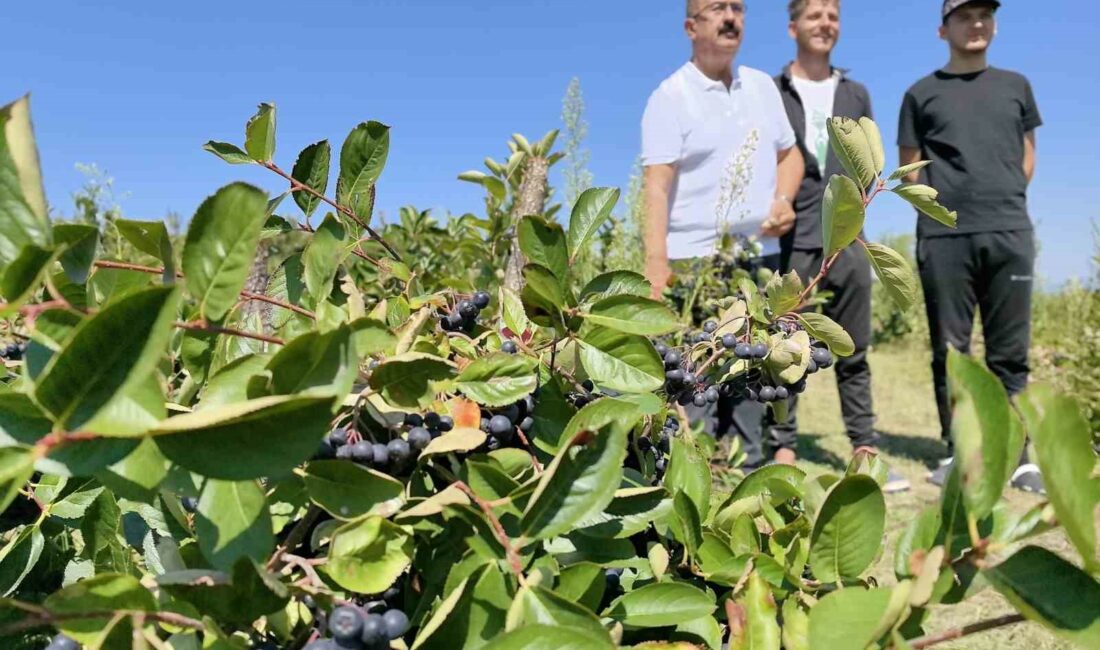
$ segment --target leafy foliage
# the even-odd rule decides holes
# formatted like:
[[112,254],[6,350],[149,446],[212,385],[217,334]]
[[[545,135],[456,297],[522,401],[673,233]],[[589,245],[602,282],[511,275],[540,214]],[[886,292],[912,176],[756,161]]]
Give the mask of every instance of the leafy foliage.
[[[991,584],[1029,617],[1086,646],[1097,639],[1095,491],[1074,490],[1081,481],[1095,488],[1085,423],[1072,399],[1036,388],[1026,394],[1019,416],[989,371],[970,359],[951,359],[960,405],[957,446],[964,455],[939,507],[914,521],[896,550],[899,583],[881,588],[865,572],[882,550],[885,509],[878,459],[857,458],[844,476],[807,476],[795,467],[769,466],[739,477],[728,496],[711,493],[712,441],[690,429],[681,406],[716,402],[722,394],[769,402],[778,420],[809,373],[852,351],[851,338],[835,323],[813,311],[815,279],[734,277],[734,290],[670,310],[637,274],[617,268],[587,279],[575,264],[611,221],[619,190],[593,187],[580,192],[563,227],[553,214],[512,215],[524,157],[553,158],[553,131],[537,143],[513,135],[509,160],[460,177],[486,190],[486,216],[464,215],[441,224],[410,207],[380,231],[371,226],[374,196],[389,151],[389,127],[373,121],[356,126],[341,146],[335,199],[326,194],[331,153],[325,140],[305,148],[289,174],[276,164],[275,106],[265,103],[247,124],[245,146],[211,142],[205,148],[231,164],[258,164],[287,181],[302,218],[279,213],[280,200],[244,183],[225,186],[200,205],[180,248],[152,223],[120,222],[120,235],[162,268],[103,258],[91,231],[52,225],[34,208],[41,193],[25,102],[0,109],[0,185],[7,238],[0,250],[7,326],[29,344],[9,353],[0,399],[0,587],[5,597],[0,642],[18,648],[49,628],[63,647],[283,648],[380,647],[442,648],[651,647],[657,642],[738,648],[859,647],[920,637],[929,606]],[[1051,524],[1035,517],[1004,526],[999,492],[1025,432],[1032,434],[1041,464],[1065,467],[1066,479],[1052,482],[1051,507],[1086,561],[1084,570],[1044,551],[1025,549],[1000,562],[989,551]],[[854,181],[834,179],[824,221],[836,252],[857,241],[868,204],[884,187],[880,138],[874,124],[835,123],[830,132]],[[913,279],[904,258],[875,243],[863,242],[891,295],[911,304]],[[244,289],[255,251],[266,243],[284,251],[264,292]],[[522,292],[501,289],[499,271],[515,237],[527,261]],[[707,311],[701,331],[688,331],[693,303]],[[1044,583],[1049,574],[1072,586],[1074,599]],[[258,300],[272,308],[263,320],[242,305]]]

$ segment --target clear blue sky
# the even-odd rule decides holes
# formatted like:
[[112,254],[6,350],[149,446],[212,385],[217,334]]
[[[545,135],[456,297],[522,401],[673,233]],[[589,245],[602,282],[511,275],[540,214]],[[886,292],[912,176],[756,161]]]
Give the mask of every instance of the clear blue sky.
[[[96,163],[116,180],[127,216],[154,220],[172,209],[188,219],[204,197],[225,183],[241,178],[278,192],[283,188],[264,170],[225,165],[200,148],[208,138],[241,143],[244,123],[261,100],[278,104],[278,162],[288,170],[301,147],[325,137],[336,146],[357,122],[374,118],[393,125],[391,155],[380,185],[379,207],[391,216],[405,203],[460,213],[481,208],[480,188],[454,180],[459,172],[479,166],[486,155],[504,159],[506,139],[516,130],[534,138],[560,125],[561,98],[571,77],[580,76],[587,105],[591,167],[597,184],[625,186],[639,146],[639,119],[650,91],[689,57],[681,0],[472,0],[242,1],[139,2],[63,0],[7,3],[0,47],[0,98],[7,102],[29,90],[49,199],[61,212],[71,212],[70,194],[83,183],[74,163]],[[1100,57],[1094,4],[1083,0],[1056,0],[1040,3],[1005,0],[991,57],[993,64],[1025,73],[1032,81],[1045,124],[1039,131],[1038,173],[1029,195],[1042,246],[1040,273],[1049,283],[1087,274],[1092,246],[1090,220],[1100,220],[1095,197],[1099,88],[1094,68]],[[887,143],[894,142],[898,104],[908,84],[946,62],[946,47],[936,36],[940,0],[894,2],[843,0],[841,41],[834,59],[869,87]],[[783,0],[749,0],[745,44],[737,61],[775,73],[791,56]],[[869,234],[913,231],[913,211],[890,195],[871,209]],[[891,146],[887,165],[897,160]]]

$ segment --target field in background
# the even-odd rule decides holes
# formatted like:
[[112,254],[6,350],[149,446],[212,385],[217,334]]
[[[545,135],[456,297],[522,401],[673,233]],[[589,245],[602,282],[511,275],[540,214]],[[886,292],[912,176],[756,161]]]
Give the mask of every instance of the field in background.
[[[903,529],[924,507],[939,502],[939,489],[925,481],[926,472],[943,454],[931,385],[930,355],[926,348],[915,346],[882,346],[870,353],[877,427],[882,434],[881,452],[893,467],[912,481],[913,487],[909,492],[887,496],[887,545],[872,575],[882,584],[895,584],[892,565],[896,540]],[[829,371],[813,375],[799,411],[803,415],[799,440],[800,466],[810,473],[843,471],[851,452],[841,419],[834,374]],[[1044,650],[1070,647],[1036,624],[1023,623],[938,646],[943,648]],[[991,588],[961,604],[934,609],[928,628],[931,633],[1014,611],[1006,601]],[[1076,562],[1080,559],[1061,533],[1056,531],[1030,540]],[[1022,510],[1038,502],[1039,498],[1007,487],[1006,496],[1011,505]]]

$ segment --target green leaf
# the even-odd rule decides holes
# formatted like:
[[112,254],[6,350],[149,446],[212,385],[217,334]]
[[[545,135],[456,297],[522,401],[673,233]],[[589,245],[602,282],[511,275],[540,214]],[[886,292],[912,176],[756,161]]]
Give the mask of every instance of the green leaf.
[[[149,378],[165,349],[172,331],[171,325],[176,316],[177,292],[170,288],[151,288],[128,296],[110,304],[95,315],[78,325],[67,345],[48,363],[36,383],[35,400],[52,415],[57,424],[70,430],[76,430],[91,419],[119,393],[123,393]],[[100,435],[113,435],[112,431],[100,431]]]
[[448,360],[422,353],[406,353],[392,358],[377,367],[372,373],[370,379],[371,388],[379,392],[388,403],[397,408],[427,408],[435,398],[435,384],[449,380],[454,376],[454,367]]
[[581,316],[591,323],[604,326],[622,332],[647,336],[656,336],[669,333],[681,327],[677,317],[665,304],[644,297],[622,294],[605,298],[594,304],[586,312],[581,312]]
[[779,650],[781,638],[780,629],[776,618],[777,608],[769,587],[759,573],[751,573],[746,590],[739,601],[737,610],[739,617],[744,616],[743,620],[730,621],[730,650]]
[[860,190],[853,180],[845,176],[835,175],[830,178],[822,202],[822,225],[823,241],[826,258],[848,247],[859,235],[863,228],[865,217],[865,208]]
[[165,284],[172,284],[175,280],[175,270],[172,243],[164,221],[137,221],[118,219],[113,222],[118,229],[120,234],[140,251],[159,259],[164,266],[163,279]]
[[210,378],[205,387],[195,410],[205,410],[218,406],[223,406],[248,400],[248,385],[253,376],[261,374],[270,360],[266,355],[253,355],[244,356],[234,360],[221,368]]
[[809,616],[806,610],[799,602],[797,598],[789,598],[784,601],[782,608],[782,643],[784,650],[809,650],[810,646],[809,633]]
[[467,397],[485,406],[496,407],[508,406],[534,391],[538,383],[537,364],[535,360],[525,356],[495,353],[478,359],[464,368],[457,378],[456,387]]
[[256,480],[236,482],[208,479],[203,487],[194,524],[199,546],[203,554],[213,567],[219,570],[230,571],[239,558],[246,557],[258,562],[265,561],[275,545],[271,519],[264,491]]
[[213,141],[209,141],[203,145],[203,149],[217,156],[229,164],[254,164],[255,162],[247,153],[236,146],[229,143]]
[[130,453],[124,458],[96,474],[97,478],[114,493],[123,498],[151,502],[155,501],[157,489],[167,476],[168,470],[168,462],[151,438],[146,438]]
[[404,488],[403,484],[387,475],[368,469],[357,464],[339,460],[310,462],[303,477],[310,499],[338,519],[345,520],[355,519],[368,514],[385,514],[401,505]]
[[265,218],[267,200],[263,191],[243,183],[234,183],[220,189],[200,205],[189,226],[182,255],[182,266],[189,292],[199,301],[199,310],[206,318],[219,322],[236,303],[252,264]]
[[[327,140],[323,140],[308,146],[299,154],[292,171],[292,177],[303,185],[314,190],[319,194],[325,194],[328,182],[331,157],[331,148]],[[306,217],[310,217],[321,202],[320,198],[304,190],[293,191],[293,198]]]
[[332,290],[333,281],[339,266],[343,261],[346,252],[344,248],[347,236],[344,226],[331,212],[313,234],[302,255],[302,260],[305,271],[305,283],[311,296],[317,304],[327,299]]
[[[154,596],[134,576],[105,573],[80,581],[52,594],[45,600],[44,605],[50,612],[61,616],[56,628],[78,642],[91,645],[103,636],[112,612],[120,610],[154,612],[157,608]],[[63,615],[82,614],[89,612],[104,612],[102,617],[70,618]],[[129,618],[119,625],[129,627]]]
[[957,223],[957,212],[949,210],[937,202],[938,191],[931,187],[919,184],[907,184],[896,187],[891,190],[900,197],[908,202],[920,212],[948,227],[955,228]]
[[575,260],[581,251],[585,249],[588,241],[599,229],[610,216],[620,195],[619,188],[590,188],[581,193],[572,209],[568,232],[568,242],[571,261]]
[[40,248],[32,243],[24,246],[18,255],[0,274],[0,295],[7,301],[0,310],[0,316],[10,313],[31,297],[31,293],[40,287],[40,283],[54,261],[61,255],[62,251]]
[[534,264],[528,264],[523,268],[524,286],[520,295],[528,317],[537,323],[547,326],[553,326],[560,322],[561,318],[560,313],[565,307],[567,303],[565,289],[554,273],[545,267]]
[[[626,456],[626,442],[628,433],[643,414],[637,404],[613,398],[604,398],[585,407],[573,419],[588,423],[581,429],[570,434],[569,441],[558,453],[542,475],[524,513],[521,528],[525,536],[534,539],[547,539],[566,532],[580,522],[601,512],[611,501],[622,477],[622,464]],[[575,425],[572,421],[566,431],[572,431]]]
[[667,471],[663,482],[667,490],[674,494],[681,490],[692,502],[702,520],[706,520],[709,512],[711,489],[711,474],[709,460],[696,445],[679,436],[672,440]]
[[0,550],[0,596],[7,596],[14,592],[35,566],[40,558],[44,545],[44,539],[39,525],[31,525],[24,528],[11,538]]
[[[514,593],[500,566],[493,564],[478,567],[471,576],[469,585],[457,602],[452,612],[448,614],[436,630],[428,630],[429,638],[418,638],[414,646],[432,650],[449,650],[453,648],[478,648],[504,631],[505,621]],[[421,637],[425,634],[422,630]]]
[[650,392],[658,389],[664,384],[664,371],[663,362],[651,343],[644,336],[619,332],[606,327],[590,326],[582,333],[579,341],[581,361],[590,378],[602,387],[629,393]]
[[688,556],[693,557],[697,554],[699,547],[703,544],[702,525],[700,514],[694,503],[683,491],[677,490],[673,500],[673,517],[671,521],[671,526],[673,538],[682,543]]
[[29,96],[25,96],[12,103],[0,108],[0,269],[17,258],[24,247],[32,244],[42,249],[50,248],[52,242],[48,221],[45,197],[34,136],[30,119]]
[[854,587],[835,591],[826,595],[809,612],[809,649],[814,650],[864,650],[875,643],[889,629],[883,630],[883,624],[890,614],[893,590],[885,588],[865,589]]
[[915,278],[912,271],[904,257],[889,247],[868,241],[864,246],[865,252],[876,274],[891,298],[900,310],[908,310],[917,298],[918,290]]
[[196,570],[183,570],[171,572],[157,577],[157,583],[161,591],[171,595],[175,602],[193,607],[205,616],[214,617],[225,624],[247,627],[257,618],[284,609],[288,601],[287,588],[278,578],[246,558],[241,558],[234,566],[230,576],[223,572]]
[[996,376],[975,359],[951,349],[948,353],[947,367],[951,392],[955,405],[952,421],[952,435],[955,445],[955,458],[960,476],[963,496],[967,513],[976,519],[982,519],[991,513],[1019,459],[1024,442],[1021,427],[1014,420],[1006,391]]
[[535,625],[556,625],[586,632],[598,639],[603,639],[606,643],[610,643],[610,638],[598,619],[590,610],[545,588],[536,586],[522,588],[516,598],[523,613],[522,622],[524,626]]
[[547,268],[562,282],[567,281],[570,265],[565,233],[561,226],[555,222],[548,222],[539,216],[529,215],[521,219],[516,230],[521,249],[530,263],[536,264]]
[[484,646],[485,650],[596,650],[616,648],[610,641],[587,630],[568,627],[536,624],[526,626],[494,638],[488,645]]
[[982,571],[991,584],[1022,614],[1030,620],[1040,623],[1062,637],[1084,648],[1100,646],[1100,582],[1064,559],[1041,547],[1027,546],[1000,564]]
[[898,580],[915,577],[911,562],[914,553],[922,554],[930,550],[936,543],[937,534],[940,529],[942,518],[939,506],[935,505],[924,508],[916,517],[911,519],[898,538],[895,552],[894,569]]
[[866,188],[875,179],[876,175],[874,155],[867,134],[858,122],[846,117],[833,117],[826,121],[829,139],[829,147],[836,155],[848,175],[857,182],[860,187]]
[[931,164],[932,160],[924,160],[902,166],[898,168],[889,176],[887,180],[892,181],[898,180]]
[[432,440],[426,448],[421,453],[422,458],[438,454],[457,452],[468,452],[481,447],[487,441],[487,435],[478,429],[466,427],[459,427]]
[[521,298],[513,291],[502,286],[499,291],[501,310],[501,317],[505,326],[516,336],[520,336],[530,328],[530,323],[527,318]]
[[626,625],[641,627],[659,627],[675,625],[686,620],[691,620],[712,614],[716,608],[713,596],[691,585],[685,583],[668,581],[650,584],[629,592],[612,603],[604,615],[615,619]]
[[352,341],[350,326],[343,324],[334,330],[324,333],[315,331],[307,333],[291,341],[278,352],[266,366],[271,375],[271,387],[274,394],[306,396],[330,396],[343,398],[349,394],[358,375],[358,367],[356,351]]
[[[780,315],[785,314],[798,306],[800,294],[803,290],[803,283],[797,272],[792,270],[785,275],[774,273],[765,288],[768,305],[773,314]],[[745,303],[739,302],[736,305]],[[723,321],[728,320],[723,317]]]
[[411,563],[413,551],[413,538],[409,530],[377,516],[372,516],[359,521],[348,523],[335,531],[329,551],[327,563],[319,568],[341,587],[359,593],[370,594],[383,592],[392,585]]
[[566,599],[575,602],[592,611],[597,611],[606,589],[606,581],[605,572],[602,566],[589,562],[578,562],[562,569],[558,577],[558,583],[555,589],[556,593]]
[[597,276],[587,283],[581,292],[581,300],[583,301],[592,296],[606,298],[617,295],[631,295],[643,297],[648,297],[651,292],[651,283],[642,275],[632,271],[619,270],[607,272]]
[[855,350],[855,345],[850,335],[838,324],[827,316],[813,312],[796,314],[805,329],[812,338],[825,343],[833,354],[840,357],[850,356]]
[[1092,453],[1092,433],[1077,401],[1069,395],[1057,393],[1049,386],[1042,384],[1032,384],[1016,399],[1027,424],[1027,430],[1033,443],[1049,499],[1054,508],[1058,521],[1083,558],[1087,567],[1094,572],[1100,572],[1100,558],[1098,554],[1096,521],[1100,510],[1100,481],[1094,475],[1096,459]]
[[272,159],[275,151],[276,121],[275,105],[268,103],[261,103],[258,107],[257,113],[246,123],[245,150],[252,159],[258,162],[266,162]]
[[350,132],[343,144],[340,154],[340,167],[337,196],[340,204],[353,208],[359,217],[369,223],[370,214],[361,214],[357,207],[369,202],[373,186],[382,173],[388,155],[390,134],[390,126],[374,121],[359,124]]
[[60,258],[61,263],[66,275],[73,284],[84,285],[87,280],[96,255],[99,239],[99,229],[94,225],[74,223],[70,224],[54,224],[53,231],[55,240],[66,247]]
[[14,500],[18,495],[24,484],[32,475],[34,471],[34,457],[31,448],[13,446],[0,448],[0,512],[4,511]]
[[885,503],[883,495],[875,480],[862,474],[843,478],[830,489],[816,519],[811,537],[809,561],[815,576],[823,582],[836,582],[846,579],[855,579],[873,562],[881,547],[885,525]]
[[885,161],[885,155],[881,133],[876,123],[867,116],[859,118],[858,122],[864,132],[867,139],[871,154],[874,167],[876,174],[881,174],[884,169]]
[[265,476],[275,476],[288,472],[312,455],[329,429],[333,400],[328,397],[273,396],[180,415],[168,419],[152,432],[158,445],[165,456],[181,466],[208,477],[226,480],[244,480]]

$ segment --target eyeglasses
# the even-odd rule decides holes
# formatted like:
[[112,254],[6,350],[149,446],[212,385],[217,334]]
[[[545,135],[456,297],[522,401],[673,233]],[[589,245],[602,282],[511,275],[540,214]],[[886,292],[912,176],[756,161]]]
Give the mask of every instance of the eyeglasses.
[[691,17],[697,19],[704,14],[709,14],[715,16],[720,16],[724,14],[727,9],[737,16],[743,16],[747,10],[747,6],[742,2],[713,2],[708,5],[702,10]]

